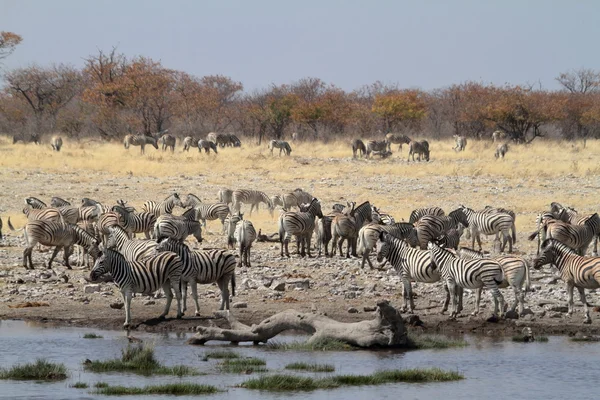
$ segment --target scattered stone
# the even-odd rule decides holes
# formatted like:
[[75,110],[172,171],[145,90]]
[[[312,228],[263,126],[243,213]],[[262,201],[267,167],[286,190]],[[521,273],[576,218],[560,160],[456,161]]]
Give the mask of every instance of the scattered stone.
[[110,303],[109,307],[113,309],[122,309],[124,305],[124,303],[120,302],[112,302],[114,303]]
[[153,305],[157,303],[153,300],[148,300],[144,302],[143,305],[147,306],[149,305]]
[[558,312],[554,312],[549,314],[549,318],[561,318],[563,317],[562,313]]
[[412,314],[414,315],[409,315],[405,320],[406,323],[411,326],[423,326],[424,324],[423,322],[418,315],[416,315]]
[[568,312],[568,307],[566,306],[554,306],[549,309],[549,311],[555,312],[566,313]]
[[377,307],[375,306],[364,306],[363,309],[364,312],[375,312],[377,309]]
[[357,313],[359,312],[358,309],[355,308],[355,307],[351,307],[347,309],[348,313]]
[[100,292],[100,285],[98,284],[90,284],[84,286],[84,293],[89,294],[93,293]]
[[505,313],[505,318],[508,319],[517,319],[519,318],[519,314],[515,311],[510,310]]
[[552,277],[548,278],[541,281],[546,284],[551,285],[557,284],[560,279],[559,277]]
[[271,286],[271,289],[282,292],[285,291],[286,286],[285,282],[279,281],[274,281]]
[[298,279],[296,280],[289,280],[285,283],[287,283],[287,288],[290,289],[303,289],[307,290],[310,289],[310,280],[308,279]]
[[239,309],[243,308],[247,308],[248,306],[247,302],[237,302],[232,304],[232,308]]

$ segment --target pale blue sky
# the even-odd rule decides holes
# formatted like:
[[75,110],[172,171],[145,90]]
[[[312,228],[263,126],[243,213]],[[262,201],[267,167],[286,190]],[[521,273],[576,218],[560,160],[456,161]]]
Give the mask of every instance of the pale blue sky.
[[224,74],[242,82],[247,90],[265,87],[272,83],[289,83],[306,76],[317,77],[349,91],[378,80],[403,86],[430,89],[470,80],[504,84],[541,82],[545,88],[558,88],[554,79],[560,72],[581,67],[600,69],[600,1],[524,1],[512,0],[448,1],[256,0],[189,1],[63,0],[0,0],[0,30],[14,31],[24,36],[24,41],[4,63],[3,68],[13,68],[36,63],[44,65],[54,62],[63,62],[81,66],[84,58],[99,49],[110,50],[113,45],[128,56],[143,55],[162,61],[165,66],[198,75]]

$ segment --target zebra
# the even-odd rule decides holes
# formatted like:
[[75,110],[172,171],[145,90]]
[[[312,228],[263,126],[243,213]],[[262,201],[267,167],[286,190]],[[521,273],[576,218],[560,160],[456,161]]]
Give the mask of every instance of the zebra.
[[[502,315],[504,308],[504,299],[498,287],[504,278],[502,269],[498,261],[490,259],[479,259],[467,260],[455,258],[453,254],[447,250],[443,249],[433,242],[428,242],[428,248],[432,261],[438,269],[450,293],[453,303],[453,310],[449,318],[455,319],[460,311],[457,302],[458,296],[455,296],[457,287],[472,289],[477,289],[483,287],[492,291],[492,295],[494,300],[494,315],[498,315],[499,310]],[[476,310],[471,314],[476,316],[479,312],[479,304],[476,304]]]
[[508,143],[503,143],[505,144],[498,145],[495,152],[495,157],[496,159],[500,158],[504,159],[506,153],[508,152],[509,148]]
[[51,207],[58,207],[71,206],[71,203],[59,197],[52,197],[50,204]]
[[[516,231],[516,215],[514,211],[499,207],[495,207],[487,206],[482,210],[479,212],[490,214],[501,213],[505,213],[511,216],[512,220],[511,232],[513,243],[516,243],[517,238]],[[469,238],[468,236],[467,239]]]
[[417,154],[417,160],[421,162],[421,157],[423,157],[425,161],[430,161],[430,156],[429,145],[426,140],[420,141],[421,142],[412,140],[409,144],[409,150],[408,161],[410,161],[411,154],[413,163],[415,154]]
[[[77,245],[75,246],[77,251],[76,255],[77,259],[77,267],[90,267],[89,262],[89,256],[88,252],[85,247]],[[81,221],[77,223],[77,226],[89,234],[97,238],[96,233],[96,223],[87,221]]]
[[573,289],[576,287],[580,295],[580,299],[584,307],[584,324],[591,324],[591,319],[588,306],[585,295],[585,289],[593,290],[600,287],[600,257],[583,257],[579,255],[571,248],[555,239],[546,239],[542,245],[542,253],[533,259],[533,267],[538,270],[542,265],[549,264],[555,265],[559,271],[561,279],[566,282],[567,286],[568,300],[568,314],[572,314],[574,305],[573,298]]
[[68,269],[72,269],[69,263],[69,257],[72,251],[72,245],[77,244],[83,246],[94,259],[98,256],[99,252],[98,246],[99,242],[94,236],[88,233],[76,225],[74,225],[58,222],[53,222],[41,220],[34,220],[27,223],[24,229],[27,245],[23,252],[23,266],[27,269],[34,269],[32,259],[32,254],[34,246],[39,243],[45,246],[56,246],[49,260],[47,268],[50,269],[53,261],[61,248],[63,249],[65,265]]
[[164,239],[157,245],[157,251],[166,251],[176,253],[181,259],[183,268],[181,277],[183,292],[183,303],[182,312],[187,311],[187,282],[191,283],[192,295],[195,302],[196,310],[195,315],[200,316],[197,292],[197,284],[210,284],[216,282],[221,292],[221,301],[220,310],[230,310],[229,287],[231,281],[232,295],[235,296],[235,270],[237,262],[234,255],[222,250],[194,251],[189,249],[188,245],[169,239]]
[[241,204],[250,204],[251,206],[249,214],[250,216],[254,208],[258,211],[258,206],[261,202],[266,204],[268,208],[270,215],[273,216],[273,212],[274,206],[270,199],[264,192],[256,190],[246,189],[238,189],[232,192],[232,207],[233,211],[239,212],[241,208]]
[[503,131],[497,130],[492,133],[492,142],[494,143],[506,138],[506,133]]
[[444,248],[458,250],[458,249],[460,243],[460,239],[463,234],[465,227],[462,223],[459,222],[456,228],[452,228],[445,233],[441,235],[434,239],[435,243]]
[[270,198],[274,207],[276,207],[280,206],[282,209],[287,210],[283,199],[284,195],[274,195]]
[[421,250],[427,250],[427,243],[445,234],[460,223],[464,226],[469,226],[470,222],[465,214],[461,209],[453,210],[448,216],[440,216],[426,215],[419,219],[415,226],[417,233],[418,240]]
[[293,189],[295,190],[289,194],[292,195],[297,198],[298,207],[303,204],[309,204],[312,200],[314,196],[300,188]]
[[168,148],[171,148],[171,152],[174,152],[175,147],[176,143],[176,139],[175,136],[168,134],[164,134],[160,139],[160,141],[162,145],[162,151],[164,151]]
[[560,204],[556,202],[552,202],[550,212],[558,219],[562,220],[563,222],[567,222],[573,224],[581,224],[582,220],[579,216],[577,211],[571,207],[565,207]]
[[236,223],[236,227],[234,233],[235,240],[239,248],[239,257],[238,266],[241,267],[243,263],[246,267],[251,268],[250,257],[250,251],[253,243],[256,239],[256,232],[254,227],[251,221],[247,220],[242,220]]
[[[600,218],[596,212],[585,219],[582,225],[574,225],[561,221],[557,221],[547,224],[546,229],[546,236],[557,240],[575,250],[581,256],[585,255],[586,251],[593,239],[600,234]],[[593,256],[597,256],[597,242],[594,242]],[[538,232],[537,231],[528,238],[532,240]]]
[[51,139],[51,146],[54,151],[59,152],[63,144],[63,141],[61,137],[59,136],[53,136]]
[[128,260],[119,252],[107,249],[102,254],[97,260],[87,280],[94,282],[99,280],[104,274],[110,274],[114,282],[120,290],[125,306],[125,318],[124,327],[129,328],[131,321],[131,301],[133,293],[141,293],[148,296],[162,287],[167,297],[165,308],[160,318],[164,318],[168,313],[171,305],[173,296],[171,288],[175,291],[177,303],[177,318],[182,318],[180,283],[182,271],[182,262],[179,256],[172,252],[162,252],[142,261],[134,261]]
[[371,157],[371,153],[376,152],[383,152],[387,151],[387,142],[384,140],[380,141],[374,140],[369,140],[366,144],[366,158],[370,158]]
[[[358,236],[358,253],[362,253],[361,269],[363,269],[366,261],[372,270],[374,268],[369,257],[370,252],[374,249],[382,232],[397,238],[398,239],[407,241],[411,247],[416,246],[417,242],[416,232],[413,225],[406,223],[401,223],[390,225],[382,225],[374,223],[364,225],[359,231]],[[385,263],[378,266],[378,269],[381,269]]]
[[227,238],[227,244],[229,249],[233,249],[235,245],[235,230],[238,222],[243,220],[243,214],[238,212],[239,213],[230,214],[225,218],[224,225],[224,231]]
[[209,155],[211,148],[215,154],[218,154],[217,145],[213,142],[208,140],[200,139],[197,145],[200,153],[204,148],[205,153]]
[[331,229],[332,217],[325,215],[321,218],[317,218],[315,226],[315,230],[317,245],[318,256],[320,257],[322,254],[324,249],[325,256],[329,256],[328,246],[332,238]]
[[146,201],[142,206],[142,210],[153,214],[157,217],[164,214],[172,214],[174,207],[178,206],[183,208],[182,202],[178,194],[179,193],[173,193],[167,197],[160,203],[152,201]]
[[201,221],[206,230],[206,220],[215,220],[219,219],[221,221],[224,231],[224,223],[225,219],[230,212],[229,206],[224,203],[216,203],[210,204],[202,203],[198,197],[190,193],[186,196],[186,201],[182,203],[184,207],[193,207],[196,212],[196,219]]
[[226,188],[220,188],[218,194],[218,198],[219,202],[223,203],[228,204],[232,203],[232,198],[233,190]]
[[234,134],[228,134],[227,137],[228,140],[227,145],[231,147],[241,147],[241,142],[239,138]]
[[140,146],[141,155],[145,153],[145,148],[146,144],[150,144],[156,149],[158,149],[158,145],[157,140],[155,137],[144,135],[143,134],[137,135],[127,134],[124,139],[124,145],[125,149],[129,149],[130,145],[136,146]]
[[374,206],[373,207],[373,213],[376,214],[378,219],[381,224],[387,225],[391,225],[395,224],[395,220],[394,217],[387,213],[379,211],[381,210],[379,209]]
[[469,226],[472,241],[471,248],[474,248],[475,240],[477,240],[480,252],[482,248],[481,243],[481,233],[486,235],[501,234],[502,236],[502,243],[500,251],[504,251],[507,241],[509,245],[509,252],[512,252],[513,241],[510,232],[513,225],[513,219],[509,214],[500,212],[489,214],[485,212],[476,212],[471,209],[461,205],[459,209],[463,212],[468,222],[465,226]]
[[[524,296],[525,294],[522,290],[523,283],[525,282],[525,292],[530,291],[530,274],[528,262],[524,258],[513,256],[497,256],[492,258],[499,262],[504,274],[504,279],[498,288],[505,288],[509,286],[513,288],[515,295],[515,300],[510,310],[514,313],[518,304],[519,306],[519,314],[523,316],[524,308]],[[487,257],[483,253],[467,248],[461,247],[457,252],[460,259],[479,259]],[[477,291],[476,303],[479,304],[481,296],[482,288],[478,288]]]
[[354,139],[351,143],[351,145],[353,153],[353,158],[357,158],[357,153],[360,153],[360,157],[364,157],[366,153],[366,147],[363,141],[359,139]]
[[156,242],[152,240],[146,240],[130,239],[126,231],[120,226],[113,226],[108,228],[109,232],[108,238],[105,244],[105,248],[117,251],[123,255],[128,261],[142,261],[153,256],[156,252]]
[[310,193],[305,192],[301,189],[296,189],[292,192],[283,194],[284,195],[276,195],[271,197],[274,206],[279,205],[286,211],[290,211],[293,206],[299,209],[301,204],[305,204],[310,203],[313,197]]
[[128,234],[130,237],[134,237],[136,233],[144,233],[147,240],[150,239],[152,233],[158,217],[155,214],[147,212],[134,213],[127,211],[127,209],[121,206],[112,206],[112,212],[117,213],[120,219],[117,219],[123,223],[119,223]]
[[[402,312],[406,312],[413,313],[415,308],[413,298],[411,281],[426,283],[434,283],[441,280],[441,272],[432,261],[430,251],[425,250],[413,249],[403,241],[384,232],[381,232],[376,243],[377,261],[383,264],[385,260],[389,261],[401,278],[403,285],[403,292],[404,304]],[[446,298],[441,313],[443,314],[447,311],[450,300],[450,291],[446,282],[445,286]],[[462,290],[452,291],[452,295],[458,297],[457,306],[458,312],[462,311]]]
[[190,148],[194,147],[194,148],[198,146],[198,143],[199,139],[194,138],[190,136],[188,136],[184,138],[183,143],[183,151],[189,151]]
[[95,225],[96,230],[95,235],[100,238],[102,243],[106,244],[110,233],[109,228],[113,226],[121,225],[122,221],[120,215],[116,212],[109,211],[102,214]]
[[432,206],[434,207],[419,208],[412,211],[409,218],[409,223],[413,224],[419,221],[422,217],[426,215],[441,216],[445,216],[445,211],[441,208],[436,206]]
[[279,149],[279,156],[281,156],[282,151],[286,154],[284,155],[290,156],[292,151],[292,150],[288,142],[279,140],[271,140],[269,143],[268,148],[270,151],[272,156],[273,155],[273,151],[275,148]]
[[296,142],[298,139],[298,134],[297,132],[293,132],[291,135],[291,140],[292,142]]
[[24,207],[22,211],[26,216],[28,221],[39,220],[44,220],[50,222],[65,222],[63,216],[57,208],[48,207],[41,209],[34,209],[30,207]]
[[229,141],[229,137],[228,134],[227,134],[211,132],[207,135],[206,140],[210,141],[217,145],[221,147],[225,147]]
[[466,136],[458,135],[456,134],[452,136],[455,140],[455,147],[452,149],[458,152],[460,151],[464,151],[467,145],[467,140]]
[[[63,218],[64,222],[72,224],[77,224],[80,215],[77,207],[69,206],[63,206],[55,208],[59,211]],[[32,197],[28,197],[25,201],[31,208],[38,209],[42,209],[47,208],[46,204],[38,198]]]
[[298,245],[298,254],[303,257],[308,253],[308,257],[312,257],[310,250],[311,237],[315,227],[315,217],[323,218],[320,202],[314,197],[309,205],[301,208],[301,212],[285,212],[280,215],[279,220],[279,233],[281,248],[281,257],[284,258],[284,247],[285,249],[285,256],[290,257],[288,246],[292,235],[296,235],[296,241]]
[[193,235],[199,244],[203,241],[201,224],[195,219],[196,212],[194,209],[190,209],[180,217],[169,215],[162,215],[158,217],[154,226],[154,236],[158,242],[167,237],[179,241],[185,240],[189,235]]
[[358,233],[361,227],[367,222],[372,222],[372,211],[370,203],[367,201],[351,210],[348,215],[342,214],[335,217],[332,222],[332,254],[335,255],[336,251],[336,245],[339,249],[340,254],[343,258],[342,245],[344,238],[347,242],[346,258],[350,258],[350,250],[353,257],[357,257],[357,245]]
[[393,134],[394,133],[389,133],[385,135],[385,140],[387,144],[387,150],[391,152],[391,144],[398,144],[399,146],[398,150],[402,153],[402,145],[404,144],[408,144],[411,142],[411,138],[405,135]]

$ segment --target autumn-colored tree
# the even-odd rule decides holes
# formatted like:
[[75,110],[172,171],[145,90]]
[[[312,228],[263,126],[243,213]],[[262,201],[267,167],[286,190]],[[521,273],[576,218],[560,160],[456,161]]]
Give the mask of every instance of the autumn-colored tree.
[[422,120],[426,115],[427,110],[425,98],[425,94],[418,90],[399,90],[377,95],[372,106],[372,111],[382,119],[384,132],[389,132],[400,128],[411,127],[417,127]]
[[6,58],[13,53],[17,45],[21,43],[22,37],[19,35],[12,32],[0,31],[0,59]]
[[457,85],[453,85],[448,88],[441,91],[438,95],[442,104],[441,111],[443,117],[450,125],[454,134],[480,138],[486,131],[494,126],[494,123],[487,118],[487,111],[486,107],[490,100],[490,88],[476,82],[467,82]]

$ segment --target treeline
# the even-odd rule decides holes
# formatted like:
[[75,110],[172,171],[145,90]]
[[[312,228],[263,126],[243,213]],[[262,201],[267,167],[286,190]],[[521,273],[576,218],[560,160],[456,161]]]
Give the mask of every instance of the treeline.
[[476,82],[468,82],[430,91],[403,88],[378,82],[347,92],[317,78],[306,78],[290,84],[276,85],[249,93],[244,91],[242,83],[221,75],[197,77],[184,72],[165,68],[160,62],[144,57],[130,58],[113,50],[109,52],[100,51],[86,59],[82,70],[68,65],[32,66],[5,71],[5,84],[0,93],[0,131],[26,140],[50,132],[59,132],[74,138],[99,137],[105,140],[121,139],[127,133],[141,133],[150,134],[168,128],[174,135],[201,137],[210,132],[231,132],[244,137],[259,140],[290,137],[291,132],[298,132],[299,138],[327,140],[352,137],[379,137],[388,132],[400,132],[411,136],[442,137],[457,134],[473,137],[488,137],[495,130],[505,131],[515,142],[528,142],[541,135],[573,139],[600,136],[600,72],[582,69],[561,74],[556,78],[563,90],[551,91],[532,85],[498,86]]

